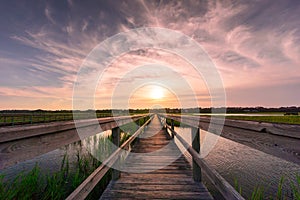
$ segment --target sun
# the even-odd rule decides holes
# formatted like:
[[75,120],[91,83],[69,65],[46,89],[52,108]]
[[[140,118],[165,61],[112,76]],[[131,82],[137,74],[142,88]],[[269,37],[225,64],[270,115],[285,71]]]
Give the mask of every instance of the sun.
[[150,94],[152,99],[160,99],[164,97],[164,93],[162,88],[158,86],[155,86],[151,88],[151,92]]

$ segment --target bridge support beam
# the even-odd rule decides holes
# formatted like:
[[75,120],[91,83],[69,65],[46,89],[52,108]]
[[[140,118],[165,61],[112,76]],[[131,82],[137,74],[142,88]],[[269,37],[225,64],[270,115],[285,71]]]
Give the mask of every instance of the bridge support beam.
[[[120,145],[120,128],[118,127],[112,129],[112,141],[115,146],[119,147]],[[112,180],[116,180],[120,178],[120,171],[116,169],[113,169],[112,172]],[[118,159],[115,163],[115,167],[119,167],[120,163],[119,157]]]
[[[200,151],[200,129],[198,128],[192,127],[191,130],[192,146],[192,147],[198,154]],[[201,182],[202,180],[201,168],[198,166],[194,159],[193,160],[193,178],[195,182]]]

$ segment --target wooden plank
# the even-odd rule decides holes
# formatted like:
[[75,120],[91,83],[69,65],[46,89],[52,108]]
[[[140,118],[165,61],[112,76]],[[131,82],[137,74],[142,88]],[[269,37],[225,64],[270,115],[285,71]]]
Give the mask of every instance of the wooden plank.
[[[145,117],[147,115],[134,115],[132,116],[110,117],[106,118],[92,119],[76,120],[76,127],[75,125],[75,121],[56,122],[41,124],[30,125],[26,125],[10,127],[0,127],[0,143],[16,140],[23,139],[30,137],[39,136],[46,134],[48,134],[65,131],[77,128],[82,128],[90,126],[96,126],[100,125],[103,131],[107,130],[111,130],[111,129],[120,125],[129,123],[129,122],[137,120]],[[93,132],[86,136],[94,135],[96,132]]]
[[200,154],[193,149],[185,140],[168,126],[167,127],[168,129],[173,132],[173,133],[178,139],[181,143],[188,151],[191,155],[193,159],[193,161],[197,163],[206,174],[210,180],[213,185],[214,183],[214,185],[223,196],[225,199],[240,200],[244,200],[244,198],[226,181],[217,171],[210,167],[209,166],[206,162],[206,161],[200,158]]
[[108,166],[112,166],[118,159],[119,158],[119,154],[123,148],[124,149],[127,146],[144,130],[144,126],[152,120],[152,117],[141,127],[125,142],[116,151],[112,153],[109,158],[104,161],[92,174],[88,176],[89,177],[82,182],[66,199],[69,200],[73,200],[73,199],[77,200],[81,200],[85,199],[92,190],[109,170]]
[[[150,136],[147,138],[140,138],[139,142],[131,149],[137,154],[129,155],[126,159],[122,169],[126,171],[121,173],[121,178],[112,182],[104,192],[100,199],[212,199],[212,198],[206,187],[201,183],[195,182],[192,177],[192,172],[188,162],[177,147],[173,140],[169,140],[164,130],[160,130],[161,125],[156,116],[149,126],[147,131],[142,136]],[[151,150],[151,155],[146,154],[143,152],[149,152],[149,147]],[[158,132],[153,136],[153,130]],[[156,145],[149,145],[149,143],[154,144]],[[142,155],[137,155],[139,152]],[[144,170],[147,172],[140,172]],[[128,173],[129,170],[132,173]]]

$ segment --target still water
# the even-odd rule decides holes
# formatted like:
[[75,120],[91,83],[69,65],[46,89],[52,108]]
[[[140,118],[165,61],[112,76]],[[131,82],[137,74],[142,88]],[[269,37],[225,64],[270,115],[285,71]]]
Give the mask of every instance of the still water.
[[[300,166],[298,165],[259,151],[238,143],[219,136],[218,141],[210,153],[204,158],[210,166],[217,170],[231,185],[234,185],[234,180],[237,179],[242,189],[242,195],[248,199],[250,198],[255,186],[262,186],[264,189],[267,197],[276,194],[279,182],[283,175],[285,178],[285,182],[284,189],[289,200],[292,199],[291,193],[290,182],[296,180],[296,174],[300,174]],[[175,127],[175,130],[191,144],[191,128],[183,128]],[[200,140],[202,141],[206,134],[213,134],[208,132],[201,130]]]
[[[0,175],[4,175],[4,180],[7,181],[13,180],[19,173],[23,172],[27,172],[33,169],[35,165],[39,166],[42,173],[47,174],[51,174],[60,170],[62,162],[66,154],[69,162],[70,162],[70,170],[72,170],[72,163],[74,164],[77,160],[78,156],[82,157],[83,155],[92,154],[99,154],[106,157],[108,156],[109,152],[107,149],[108,145],[108,138],[111,134],[111,130],[108,130],[87,138],[81,141],[75,142],[71,144],[62,147],[53,151],[47,153],[25,161],[4,169],[0,171]],[[102,152],[106,152],[105,154]]]

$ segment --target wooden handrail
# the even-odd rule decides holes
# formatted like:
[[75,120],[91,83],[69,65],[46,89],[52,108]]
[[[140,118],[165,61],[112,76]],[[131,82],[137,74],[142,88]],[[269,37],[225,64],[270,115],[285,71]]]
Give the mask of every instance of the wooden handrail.
[[13,141],[14,140],[24,139],[29,137],[38,136],[51,133],[64,131],[77,128],[81,128],[95,125],[99,125],[101,126],[110,123],[120,122],[130,120],[130,122],[132,118],[134,121],[149,115],[144,114],[144,115],[123,116],[115,117],[110,117],[94,119],[84,119],[72,121],[61,122],[57,122],[46,124],[40,124],[27,126],[15,127],[0,127],[0,143],[5,142]]
[[[247,146],[276,157],[298,164],[300,164],[300,159],[298,155],[300,152],[299,144],[300,136],[300,125],[275,124],[269,123],[263,123],[248,121],[234,120],[226,119],[223,127],[219,120],[214,118],[214,122],[210,122],[210,118],[204,117],[185,115],[158,114],[158,116],[165,118],[172,119],[179,122],[189,126],[201,129],[220,136],[230,140]],[[283,148],[286,151],[282,151]]]
[[251,131],[258,132],[265,132],[270,134],[293,138],[298,139],[300,139],[300,125],[294,124],[281,124],[264,122],[252,121],[241,120],[229,119],[224,120],[225,117],[220,119],[216,117],[213,118],[213,122],[209,117],[187,115],[169,114],[159,114],[159,116],[161,116],[176,120],[176,121],[180,121],[187,124],[191,126],[205,128],[209,123],[219,126],[229,127],[238,129]]
[[98,183],[109,170],[110,168],[107,166],[112,166],[117,160],[119,155],[124,148],[131,144],[138,135],[141,134],[144,129],[145,126],[150,123],[150,122],[153,118],[153,115],[151,115],[149,120],[145,121],[147,122],[142,126],[127,140],[115,151],[111,154],[109,158],[108,158],[89,176],[65,199],[70,200],[78,200],[85,199],[92,190]]
[[170,126],[166,125],[167,129],[169,129],[172,133],[172,134],[176,136],[181,143],[188,151],[192,157],[199,167],[201,167],[207,175],[209,179],[223,196],[225,199],[238,200],[245,200],[225,179],[215,170],[209,166],[207,162],[200,157],[200,154],[195,151],[179,134],[173,130]]

